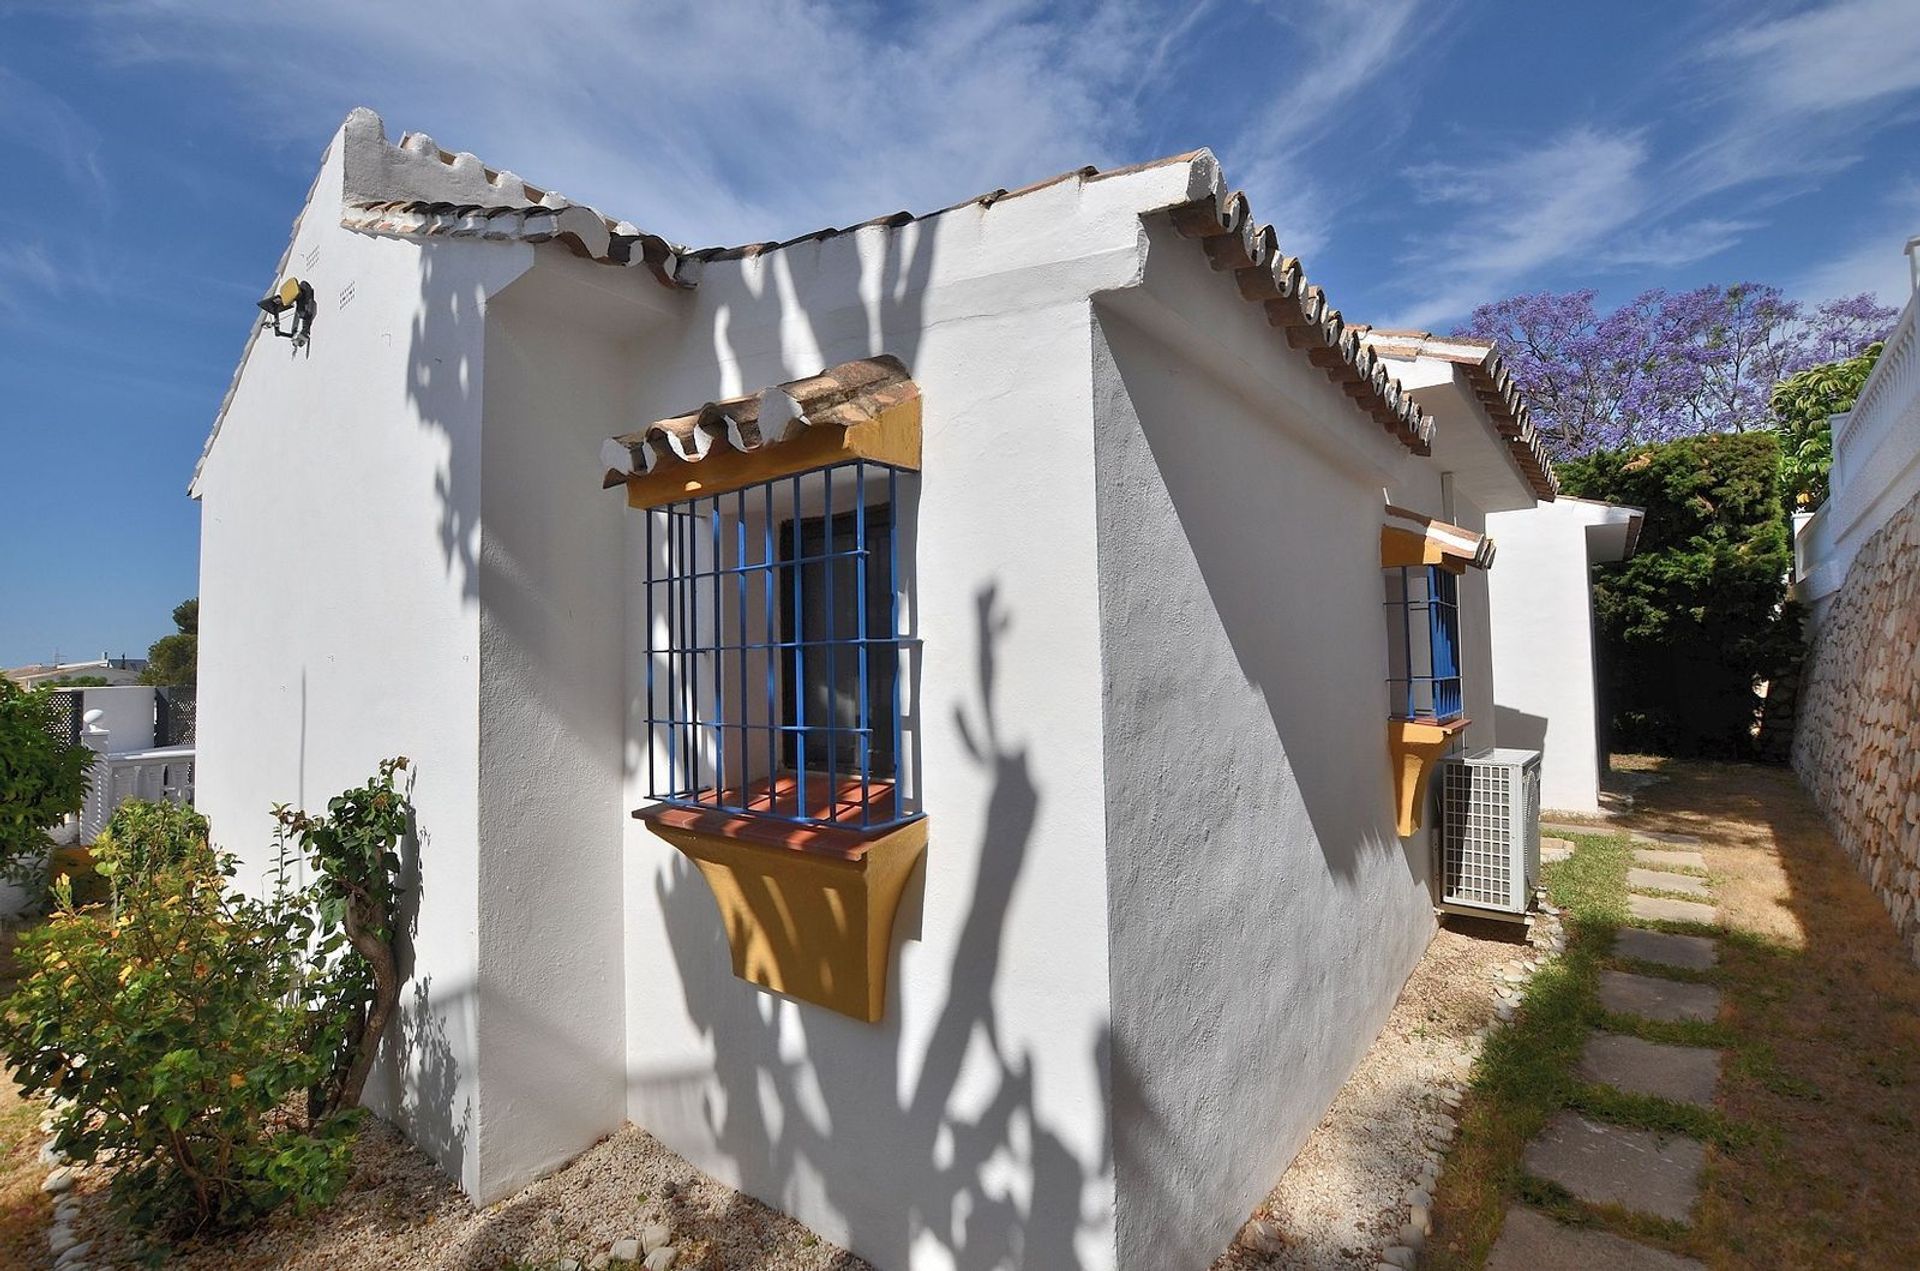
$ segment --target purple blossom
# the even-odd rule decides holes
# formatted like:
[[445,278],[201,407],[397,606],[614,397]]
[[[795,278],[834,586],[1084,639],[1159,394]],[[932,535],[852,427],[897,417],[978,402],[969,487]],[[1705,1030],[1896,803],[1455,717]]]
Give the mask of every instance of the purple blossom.
[[1455,334],[1497,340],[1556,456],[1704,433],[1738,431],[1771,425],[1767,399],[1775,382],[1809,366],[1849,357],[1890,332],[1897,312],[1864,295],[1828,300],[1808,310],[1770,285],[1743,283],[1677,292],[1653,289],[1603,315],[1595,307],[1595,291],[1524,294],[1479,307]]

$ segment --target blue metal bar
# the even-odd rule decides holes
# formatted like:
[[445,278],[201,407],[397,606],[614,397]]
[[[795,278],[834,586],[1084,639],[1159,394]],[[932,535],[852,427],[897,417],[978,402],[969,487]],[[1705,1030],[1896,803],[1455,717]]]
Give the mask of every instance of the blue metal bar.
[[[771,642],[776,635],[775,567],[773,482],[763,485],[764,498],[763,551],[761,562],[764,584],[763,627],[766,638]],[[777,659],[769,646],[766,658],[766,718],[770,726],[778,716]],[[778,771],[778,734],[770,728],[768,733],[767,812],[776,812],[775,788]]]
[[[868,656],[866,643],[867,631],[867,563],[863,554],[856,560],[857,666],[857,737],[861,774],[861,802],[860,825],[865,828],[870,825],[871,740],[867,733],[869,727],[867,689]],[[855,462],[855,546],[863,550],[867,544],[866,496],[864,484],[864,463]]]
[[[796,646],[794,664],[794,680],[792,696],[799,731],[796,736],[795,769],[796,793],[795,815],[804,817],[807,806],[805,797],[806,755],[805,709],[806,685],[803,650]],[[804,636],[804,568],[796,564],[790,568],[794,586],[793,609],[793,630],[796,641]],[[802,514],[802,491],[799,476],[792,478],[793,508],[793,538],[795,555],[801,554],[803,541]]]
[[1410,570],[1404,566],[1400,568],[1403,627],[1408,678],[1405,702],[1406,717],[1413,718],[1415,713],[1415,699],[1413,683],[1413,648],[1411,640],[1411,611]]
[[[900,634],[898,615],[900,593],[898,540],[901,521],[897,496],[897,469],[888,467],[888,496],[890,513],[889,544],[889,615],[888,636],[897,639]],[[892,715],[893,747],[892,751],[894,819],[899,820],[902,815],[902,790],[905,759],[902,747],[902,706],[901,683],[903,670],[897,645],[893,653],[893,710]]]
[[840,804],[837,767],[838,743],[836,732],[839,710],[836,651],[834,641],[839,629],[836,622],[836,595],[834,564],[837,531],[834,517],[833,480],[834,468],[830,467],[821,472],[824,490],[823,543],[823,584],[825,608],[822,636],[826,639],[826,723],[827,791],[829,819],[837,822]]
[[[699,714],[698,691],[699,680],[696,649],[698,637],[695,584],[690,575],[685,575],[680,584],[683,633],[682,654],[684,725],[687,730],[686,748],[689,761],[688,791],[697,798],[700,788],[699,772],[700,768],[699,741],[696,722]],[[679,537],[681,560],[688,565],[694,564],[692,520],[694,507],[690,502],[679,518]]]
[[[740,649],[738,653],[738,695],[740,722],[744,729],[750,718],[747,687],[747,585],[745,572],[737,572],[737,614]],[[735,492],[735,563],[742,563],[746,557],[745,488]],[[747,749],[747,738],[744,731],[741,736],[739,786],[742,804],[749,801],[751,762]]]
[[[713,579],[713,605],[710,617],[716,649],[720,639],[721,619],[721,583],[718,569],[722,554],[719,501],[717,495],[709,500],[709,515],[711,550],[716,570]],[[715,699],[712,717],[714,724],[723,725],[727,716],[725,690],[724,653],[712,652],[713,662],[712,668]],[[727,788],[724,735],[716,728],[714,738],[716,743],[715,764],[716,803],[723,798]]]
[[647,789],[649,798],[658,797],[656,739],[654,734],[653,717],[656,711],[655,690],[655,628],[654,589],[655,585],[654,528],[656,513],[651,509],[644,511],[646,548],[645,558],[647,574],[644,585],[646,612],[646,681],[648,729],[648,766]]

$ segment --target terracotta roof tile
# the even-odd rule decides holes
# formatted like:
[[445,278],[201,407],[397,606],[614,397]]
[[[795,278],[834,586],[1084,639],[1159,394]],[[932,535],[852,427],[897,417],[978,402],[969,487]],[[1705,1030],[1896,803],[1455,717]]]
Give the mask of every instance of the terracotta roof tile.
[[819,373],[751,393],[705,403],[693,411],[653,421],[638,430],[609,439],[603,446],[604,488],[613,488],[634,474],[652,472],[660,463],[700,463],[718,444],[743,453],[778,444],[813,426],[847,428],[876,419],[885,409],[917,397],[919,390],[906,366],[896,357],[887,354],[840,363]]
[[1550,502],[1558,494],[1558,483],[1543,439],[1531,419],[1529,408],[1495,342],[1471,337],[1437,335],[1430,332],[1359,327],[1363,340],[1384,357],[1432,357],[1462,365],[1476,397],[1509,447],[1510,454],[1538,498]]
[[1431,454],[1433,423],[1360,339],[1361,328],[1349,326],[1318,286],[1307,281],[1298,259],[1282,253],[1271,225],[1254,226],[1245,194],[1227,192],[1214,166],[1214,192],[1169,211],[1171,223],[1180,235],[1199,240],[1213,270],[1233,273],[1242,299],[1262,305],[1269,324],[1283,331],[1290,347],[1307,350],[1309,359],[1381,425],[1413,453]]

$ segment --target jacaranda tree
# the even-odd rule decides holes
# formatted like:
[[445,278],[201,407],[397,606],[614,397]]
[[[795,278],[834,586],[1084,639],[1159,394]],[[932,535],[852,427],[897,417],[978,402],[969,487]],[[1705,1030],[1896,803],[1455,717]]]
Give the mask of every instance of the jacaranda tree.
[[1478,307],[1456,334],[1498,340],[1557,459],[1708,433],[1739,432],[1775,426],[1768,399],[1775,383],[1810,367],[1854,356],[1889,333],[1897,313],[1865,294],[1826,301],[1810,308],[1764,284],[1740,283],[1676,292],[1654,289],[1607,313],[1597,309],[1594,290],[1528,293]]

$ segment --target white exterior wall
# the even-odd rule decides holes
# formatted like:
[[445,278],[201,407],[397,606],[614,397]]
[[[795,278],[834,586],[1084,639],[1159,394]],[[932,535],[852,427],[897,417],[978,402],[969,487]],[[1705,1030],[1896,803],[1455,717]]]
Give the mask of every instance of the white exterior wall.
[[340,166],[337,143],[316,182],[313,211],[297,226],[286,269],[314,282],[319,304],[309,352],[268,336],[255,342],[195,490],[202,499],[201,606],[196,805],[210,817],[218,845],[243,857],[243,883],[265,887],[272,859],[270,805],[277,800],[318,810],[333,793],[369,778],[380,758],[403,753],[413,761],[418,828],[417,915],[410,932],[410,977],[395,1032],[404,1073],[389,1060],[370,1085],[369,1102],[401,1125],[472,1193],[481,1187],[477,1150],[478,699],[481,302],[530,263],[531,248],[464,242],[417,244],[350,234],[337,226]]
[[[627,833],[629,1116],[707,1170],[794,1215],[888,1271],[995,1265],[1101,1269],[1115,1266],[1107,1082],[1108,995],[1098,623],[1087,293],[1137,268],[1137,214],[1084,206],[1071,227],[1076,250],[1061,258],[1062,202],[1082,198],[1071,184],[986,213],[968,211],[894,231],[870,230],[703,273],[683,344],[650,350],[636,389],[636,421],[882,350],[902,357],[923,391],[924,459],[908,574],[925,647],[916,694],[930,847],[897,917],[887,1016],[875,1026],[779,998],[734,978],[712,898],[695,869],[637,823]],[[633,515],[628,549],[629,807],[645,802],[640,517]]]
[[1541,792],[1543,808],[1578,814],[1598,813],[1602,756],[1598,717],[1589,532],[1615,510],[1584,501],[1565,498],[1529,510],[1495,513],[1486,519],[1497,546],[1495,566],[1489,574],[1497,745],[1542,751]]
[[[1394,443],[1305,361],[1273,356],[1276,337],[1187,243],[1153,229],[1145,292],[1113,296],[1099,310],[1093,351],[1098,451],[1113,1044],[1112,1079],[1120,1267],[1205,1267],[1288,1165],[1372,1039],[1434,929],[1428,830],[1397,838],[1386,740],[1387,652],[1379,546],[1384,501],[1443,516],[1441,474]],[[1462,745],[1492,744],[1492,693],[1484,574],[1470,569],[1461,584],[1462,674],[1471,724]],[[1449,519],[1477,531],[1484,519],[1470,500],[1455,496]]]
[[150,685],[93,686],[82,690],[82,715],[97,710],[103,715],[93,726],[105,730],[108,734],[104,749],[105,753],[122,753],[150,748],[154,743],[155,718],[155,691]]

